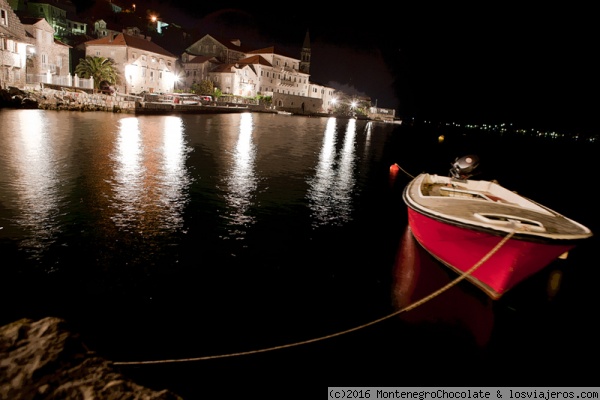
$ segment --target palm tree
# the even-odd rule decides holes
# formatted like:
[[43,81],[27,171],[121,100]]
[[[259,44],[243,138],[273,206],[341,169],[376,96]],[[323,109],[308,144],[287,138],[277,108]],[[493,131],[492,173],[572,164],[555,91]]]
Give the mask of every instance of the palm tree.
[[118,77],[114,62],[111,58],[86,56],[86,59],[80,59],[79,63],[76,67],[75,72],[79,77],[87,79],[93,76],[94,82],[94,89],[99,90],[103,82],[107,82],[109,85],[113,85],[117,83]]

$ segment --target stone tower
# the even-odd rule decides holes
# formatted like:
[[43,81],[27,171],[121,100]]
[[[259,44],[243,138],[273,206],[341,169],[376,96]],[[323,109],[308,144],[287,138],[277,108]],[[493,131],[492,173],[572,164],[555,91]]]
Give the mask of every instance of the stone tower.
[[310,68],[310,63],[311,53],[309,33],[307,29],[304,41],[302,46],[301,55],[301,59],[299,68],[301,72],[309,74]]

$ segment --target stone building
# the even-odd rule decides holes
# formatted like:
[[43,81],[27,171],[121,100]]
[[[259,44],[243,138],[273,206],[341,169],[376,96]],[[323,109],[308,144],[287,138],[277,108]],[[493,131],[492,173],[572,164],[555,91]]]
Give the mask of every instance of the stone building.
[[215,37],[214,35],[207,34],[187,48],[185,53],[194,56],[204,55],[202,56],[211,56],[215,58],[220,62],[226,64],[234,63],[245,57],[250,50],[250,49],[242,47],[241,41],[238,39],[229,40]]
[[[273,46],[259,49],[253,49],[242,46],[241,40],[227,40],[210,35],[206,35],[187,48],[181,59],[182,68],[186,75],[195,67],[191,64],[195,56],[213,57],[221,64],[203,64],[209,69],[208,76],[214,86],[226,94],[248,97],[267,96],[272,98],[272,104],[279,108],[300,113],[308,112],[315,113],[324,113],[331,112],[335,96],[335,90],[326,86],[311,82],[309,73],[311,52],[309,35],[307,31],[302,47],[300,60]],[[186,80],[185,85],[190,86]]]
[[67,77],[70,73],[70,46],[54,39],[54,30],[50,24],[43,18],[23,18],[22,21],[25,29],[32,41],[27,50],[27,84],[34,84],[40,82],[52,82],[46,77],[53,76],[55,80],[62,80],[57,77]]
[[189,90],[194,84],[199,84],[201,81],[209,79],[209,72],[213,71],[221,64],[214,56],[195,56],[185,52],[181,57],[181,70],[179,74],[179,79],[177,86],[185,90]]
[[69,0],[56,0],[50,1],[40,0],[38,1],[27,1],[19,4],[19,12],[24,12],[29,16],[43,18],[51,25],[57,35],[62,38],[80,34],[87,34],[87,24],[77,17],[75,5]]
[[0,0],[0,88],[6,88],[9,86],[24,87],[26,76],[26,62],[27,48],[31,41],[28,37],[23,25],[6,0]]
[[101,38],[85,42],[85,55],[93,57],[105,57],[114,61],[119,78],[116,87],[117,91],[127,94],[140,92],[161,93],[173,92],[176,74],[176,65],[177,57],[151,41],[150,39],[121,33],[115,36],[111,35]]

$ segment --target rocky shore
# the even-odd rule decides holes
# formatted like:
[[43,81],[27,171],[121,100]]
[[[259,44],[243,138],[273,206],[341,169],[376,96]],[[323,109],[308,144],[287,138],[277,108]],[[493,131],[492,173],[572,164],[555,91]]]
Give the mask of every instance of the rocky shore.
[[98,93],[89,93],[82,91],[71,91],[61,90],[45,87],[38,90],[24,90],[14,87],[10,87],[6,89],[0,89],[0,108],[57,110],[84,111],[134,112],[135,106],[135,102],[114,96],[110,96]]
[[10,87],[7,89],[0,89],[0,108],[36,109],[39,108],[40,101],[43,101],[43,98],[34,92],[27,92],[15,87]]
[[139,385],[114,370],[111,362],[103,359],[87,348],[76,332],[72,331],[64,320],[49,317],[37,321],[26,319],[16,321],[0,328],[0,399],[17,400],[45,400],[68,399],[97,400],[183,400],[179,396],[167,390],[155,391]]

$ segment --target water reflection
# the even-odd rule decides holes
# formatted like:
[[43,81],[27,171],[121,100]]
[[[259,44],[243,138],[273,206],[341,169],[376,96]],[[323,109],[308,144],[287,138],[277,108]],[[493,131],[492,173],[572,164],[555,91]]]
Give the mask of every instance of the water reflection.
[[[426,326],[444,333],[449,326],[454,330],[459,330],[472,337],[478,346],[483,347],[490,341],[494,325],[493,302],[466,282],[462,282],[460,286],[454,286],[414,309],[400,314],[401,318],[416,326]],[[416,241],[407,225],[399,245],[393,270],[392,300],[398,310],[406,308],[438,291],[450,283],[458,275],[448,272],[447,268],[436,262]]]
[[121,230],[151,235],[166,231],[175,231],[183,226],[183,208],[187,202],[187,188],[189,184],[189,178],[185,163],[186,156],[189,150],[184,139],[184,131],[180,117],[167,117],[160,120],[163,124],[157,124],[154,120],[140,128],[139,118],[121,118],[115,150],[112,156],[115,162],[113,185],[115,201],[112,205],[114,212],[112,219]]
[[12,150],[5,152],[13,158],[9,165],[14,166],[16,179],[11,180],[16,183],[13,187],[18,213],[14,219],[15,223],[29,232],[22,241],[23,246],[33,252],[33,257],[37,258],[54,241],[59,229],[57,219],[59,212],[59,203],[60,199],[59,190],[60,182],[57,164],[57,157],[48,127],[48,123],[43,112],[23,112],[18,114],[19,131],[12,135]]
[[352,202],[352,193],[355,183],[354,168],[355,156],[356,120],[352,119],[348,120],[343,145],[336,171],[336,158],[337,126],[335,118],[330,118],[327,123],[315,176],[310,180],[308,196],[313,218],[313,226],[328,225],[340,225],[351,220]]
[[161,173],[156,176],[159,178],[158,189],[160,196],[157,198],[161,205],[163,229],[174,230],[181,228],[184,222],[183,217],[183,209],[188,201],[187,189],[190,183],[189,173],[185,163],[187,155],[190,150],[187,146],[184,134],[185,134],[181,118],[170,117],[165,119],[165,126],[163,132],[163,150],[161,168]]
[[365,144],[363,153],[364,155],[364,160],[369,160],[368,156],[370,152],[371,144],[371,137],[373,132],[373,128],[374,122],[370,121],[366,124],[365,129]]
[[255,222],[255,217],[248,212],[249,209],[252,204],[252,199],[257,187],[257,179],[255,172],[256,147],[253,143],[252,139],[253,127],[253,118],[251,113],[243,113],[240,120],[238,137],[235,149],[232,155],[232,167],[226,178],[228,192],[224,195],[230,210],[226,216],[231,227],[229,234],[238,238],[242,238],[246,232],[244,229]]
[[113,187],[116,201],[112,205],[115,213],[112,219],[118,227],[127,230],[134,226],[139,217],[143,212],[143,207],[144,203],[141,198],[144,193],[143,188],[143,169],[142,158],[141,133],[139,129],[137,118],[125,118],[120,121],[120,127],[118,135],[114,157],[115,161],[115,174]]

